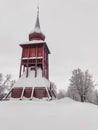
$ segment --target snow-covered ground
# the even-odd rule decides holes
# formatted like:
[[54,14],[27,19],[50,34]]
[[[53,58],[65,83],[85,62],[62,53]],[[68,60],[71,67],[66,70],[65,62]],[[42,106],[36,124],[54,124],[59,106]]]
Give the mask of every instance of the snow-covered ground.
[[0,102],[0,130],[98,130],[98,106],[88,103],[82,103],[76,102],[68,98],[65,98],[65,99],[50,101],[37,100],[27,101],[29,100],[23,101],[4,101]]

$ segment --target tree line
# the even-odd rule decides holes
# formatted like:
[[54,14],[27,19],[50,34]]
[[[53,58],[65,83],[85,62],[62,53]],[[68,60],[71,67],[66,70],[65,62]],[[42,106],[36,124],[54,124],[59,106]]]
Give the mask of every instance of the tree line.
[[[84,73],[81,69],[77,68],[79,69],[76,69],[72,71],[72,75],[70,79],[69,80],[69,85],[67,90],[66,92],[63,88],[63,90],[59,90],[59,92],[57,94],[57,99],[60,99],[65,97],[69,97],[73,99],[74,100],[82,102],[88,102],[93,103],[98,105],[98,92],[96,88],[95,89],[96,85],[94,81],[93,78],[93,77],[89,72],[88,70],[84,71]],[[8,74],[5,76],[1,73],[0,74],[0,100],[2,100],[4,96],[8,93],[15,83],[15,80],[13,80],[12,81],[11,76],[12,75]],[[56,89],[56,86],[55,87]]]

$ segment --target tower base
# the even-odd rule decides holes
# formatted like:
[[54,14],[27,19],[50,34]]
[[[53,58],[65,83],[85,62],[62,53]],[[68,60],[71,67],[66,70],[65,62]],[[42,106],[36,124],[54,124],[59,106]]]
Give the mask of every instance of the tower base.
[[36,98],[41,99],[46,98],[50,100],[51,99],[55,99],[56,97],[56,90],[55,86],[53,86],[49,80],[42,76],[42,72],[41,68],[38,68],[38,75],[36,78],[34,74],[36,73],[34,72],[36,71],[32,70],[33,71],[29,70],[29,74],[27,78],[26,75],[25,71],[23,74],[15,84],[8,94],[5,98],[6,99],[18,99],[22,100],[27,99],[33,100],[31,99]]
[[43,87],[39,88],[41,87],[34,87],[36,88],[30,87],[27,88],[27,87],[24,88],[20,87],[18,88],[12,88],[12,89],[9,93],[5,98],[6,99],[10,99],[8,100],[12,99],[25,100],[25,99],[32,100],[35,98],[42,99],[47,99],[51,100],[56,98],[56,96],[55,91],[54,93],[52,89],[52,92],[49,88]]

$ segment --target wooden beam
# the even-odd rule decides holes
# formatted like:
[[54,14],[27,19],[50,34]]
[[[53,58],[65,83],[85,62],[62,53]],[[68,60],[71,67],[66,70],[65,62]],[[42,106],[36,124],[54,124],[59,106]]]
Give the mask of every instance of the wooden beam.
[[32,90],[32,91],[30,99],[31,101],[33,99],[34,89],[33,87]]
[[25,72],[25,66],[23,66],[23,72]]
[[47,78],[49,81],[49,63],[48,52],[47,55]]
[[36,53],[35,66],[35,77],[37,77],[37,52],[38,54],[37,50],[38,52],[38,47],[36,45]]
[[22,91],[20,99],[21,101],[23,98],[23,96],[25,88],[23,88]]
[[48,100],[51,100],[52,98],[49,93],[49,91],[47,87],[46,88],[45,86],[48,97]]
[[43,53],[42,66],[42,75],[44,78],[45,74],[45,68],[44,64],[45,58],[45,51],[44,53],[45,49],[45,46],[43,44]]
[[[22,73],[22,61],[21,61],[21,64],[20,65],[19,79],[21,77],[21,73]],[[21,59],[22,60],[22,59]]]
[[28,55],[27,64],[27,68],[26,73],[26,77],[28,77],[28,73],[29,65],[29,57],[30,47],[28,47],[28,53],[27,57]]

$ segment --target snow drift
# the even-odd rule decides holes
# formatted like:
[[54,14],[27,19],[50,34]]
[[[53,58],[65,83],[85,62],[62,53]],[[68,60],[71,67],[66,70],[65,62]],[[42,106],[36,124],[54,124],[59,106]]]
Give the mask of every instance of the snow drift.
[[31,86],[36,87],[36,86],[40,87],[44,87],[42,86],[49,87],[50,87],[50,81],[48,80],[44,77],[42,77],[42,71],[39,67],[37,71],[38,72],[38,76],[36,78],[35,76],[35,70],[31,70],[33,71],[29,70],[29,74],[27,78],[26,76],[26,72],[23,73],[23,74],[15,84],[13,87],[33,87]]
[[82,103],[76,102],[68,98],[65,98],[65,99],[50,101],[51,102],[41,100],[23,101],[4,101],[0,102],[0,129],[3,130],[98,130],[98,106],[92,104],[86,103]]

